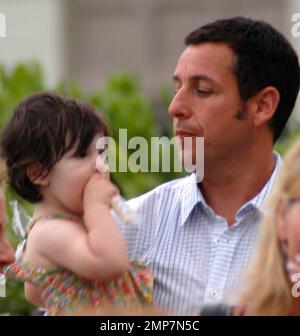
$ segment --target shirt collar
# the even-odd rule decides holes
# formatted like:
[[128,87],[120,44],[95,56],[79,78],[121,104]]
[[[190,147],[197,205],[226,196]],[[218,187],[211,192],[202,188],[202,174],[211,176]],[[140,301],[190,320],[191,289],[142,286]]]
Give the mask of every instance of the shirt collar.
[[184,178],[184,183],[181,191],[182,195],[181,194],[182,199],[181,204],[181,215],[180,226],[184,225],[194,208],[197,204],[206,204],[205,200],[197,184],[196,174],[193,173],[185,179]]
[[[182,198],[181,205],[181,217],[179,222],[181,227],[185,224],[188,218],[191,214],[196,205],[198,205],[209,210],[211,209],[207,204],[202,194],[200,189],[197,184],[196,174],[192,174],[183,180],[183,184],[181,192],[182,193],[181,198]],[[237,213],[237,217],[241,217],[241,216],[255,208],[263,212],[264,207],[264,203],[267,197],[272,189],[279,172],[282,162],[279,154],[273,151],[273,157],[275,161],[275,167],[271,176],[263,188],[256,196],[241,207]]]

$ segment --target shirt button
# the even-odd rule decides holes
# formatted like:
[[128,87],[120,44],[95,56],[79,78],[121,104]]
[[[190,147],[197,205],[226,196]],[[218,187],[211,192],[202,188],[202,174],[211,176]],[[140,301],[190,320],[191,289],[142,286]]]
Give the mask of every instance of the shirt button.
[[211,290],[210,294],[212,298],[216,299],[218,295],[217,296],[217,291],[215,290]]

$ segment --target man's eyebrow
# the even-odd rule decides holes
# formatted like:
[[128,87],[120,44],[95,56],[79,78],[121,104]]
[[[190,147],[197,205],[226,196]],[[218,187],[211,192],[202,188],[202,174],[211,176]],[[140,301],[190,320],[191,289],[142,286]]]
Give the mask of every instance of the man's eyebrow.
[[[213,83],[211,84],[216,84],[215,80],[214,80],[210,77],[206,75],[195,75],[189,78],[189,80],[193,82],[203,81],[207,81]],[[173,77],[173,81],[176,82],[180,81],[180,80],[179,76],[175,75]]]

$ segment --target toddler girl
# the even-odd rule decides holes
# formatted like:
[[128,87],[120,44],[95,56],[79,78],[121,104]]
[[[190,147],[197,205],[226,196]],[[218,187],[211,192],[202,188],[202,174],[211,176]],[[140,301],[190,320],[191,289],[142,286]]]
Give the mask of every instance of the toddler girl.
[[2,153],[7,165],[9,181],[14,190],[25,199],[36,204],[31,223],[28,228],[21,255],[12,266],[7,269],[6,276],[25,281],[25,296],[32,303],[47,310],[50,315],[74,311],[79,306],[86,305],[140,306],[152,301],[152,278],[148,269],[138,261],[128,261],[126,244],[111,214],[112,198],[118,193],[117,189],[109,180],[108,174],[100,174],[96,169],[96,159],[99,154],[96,149],[96,143],[99,137],[107,136],[107,127],[98,114],[87,104],[52,93],[38,93],[22,101],[4,128],[1,141]]

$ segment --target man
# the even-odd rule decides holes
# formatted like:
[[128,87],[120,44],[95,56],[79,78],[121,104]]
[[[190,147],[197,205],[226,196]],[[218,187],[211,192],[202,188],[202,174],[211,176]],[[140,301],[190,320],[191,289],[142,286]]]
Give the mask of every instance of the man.
[[198,184],[194,174],[185,178],[169,182],[144,195],[130,201],[130,205],[137,211],[141,223],[139,229],[128,225],[122,228],[128,242],[130,257],[144,260],[153,270],[155,303],[175,314],[198,314],[203,304],[214,303],[236,295],[242,284],[242,273],[249,262],[257,240],[258,221],[262,211],[263,202],[272,187],[280,165],[280,158],[273,150],[273,145],[280,135],[293,109],[299,88],[299,67],[297,55],[285,38],[268,24],[240,17],[212,22],[197,29],[185,38],[185,48],[178,61],[174,74],[175,94],[168,110],[174,121],[174,133],[182,140],[186,137],[204,137],[205,148],[204,159],[204,180]]

